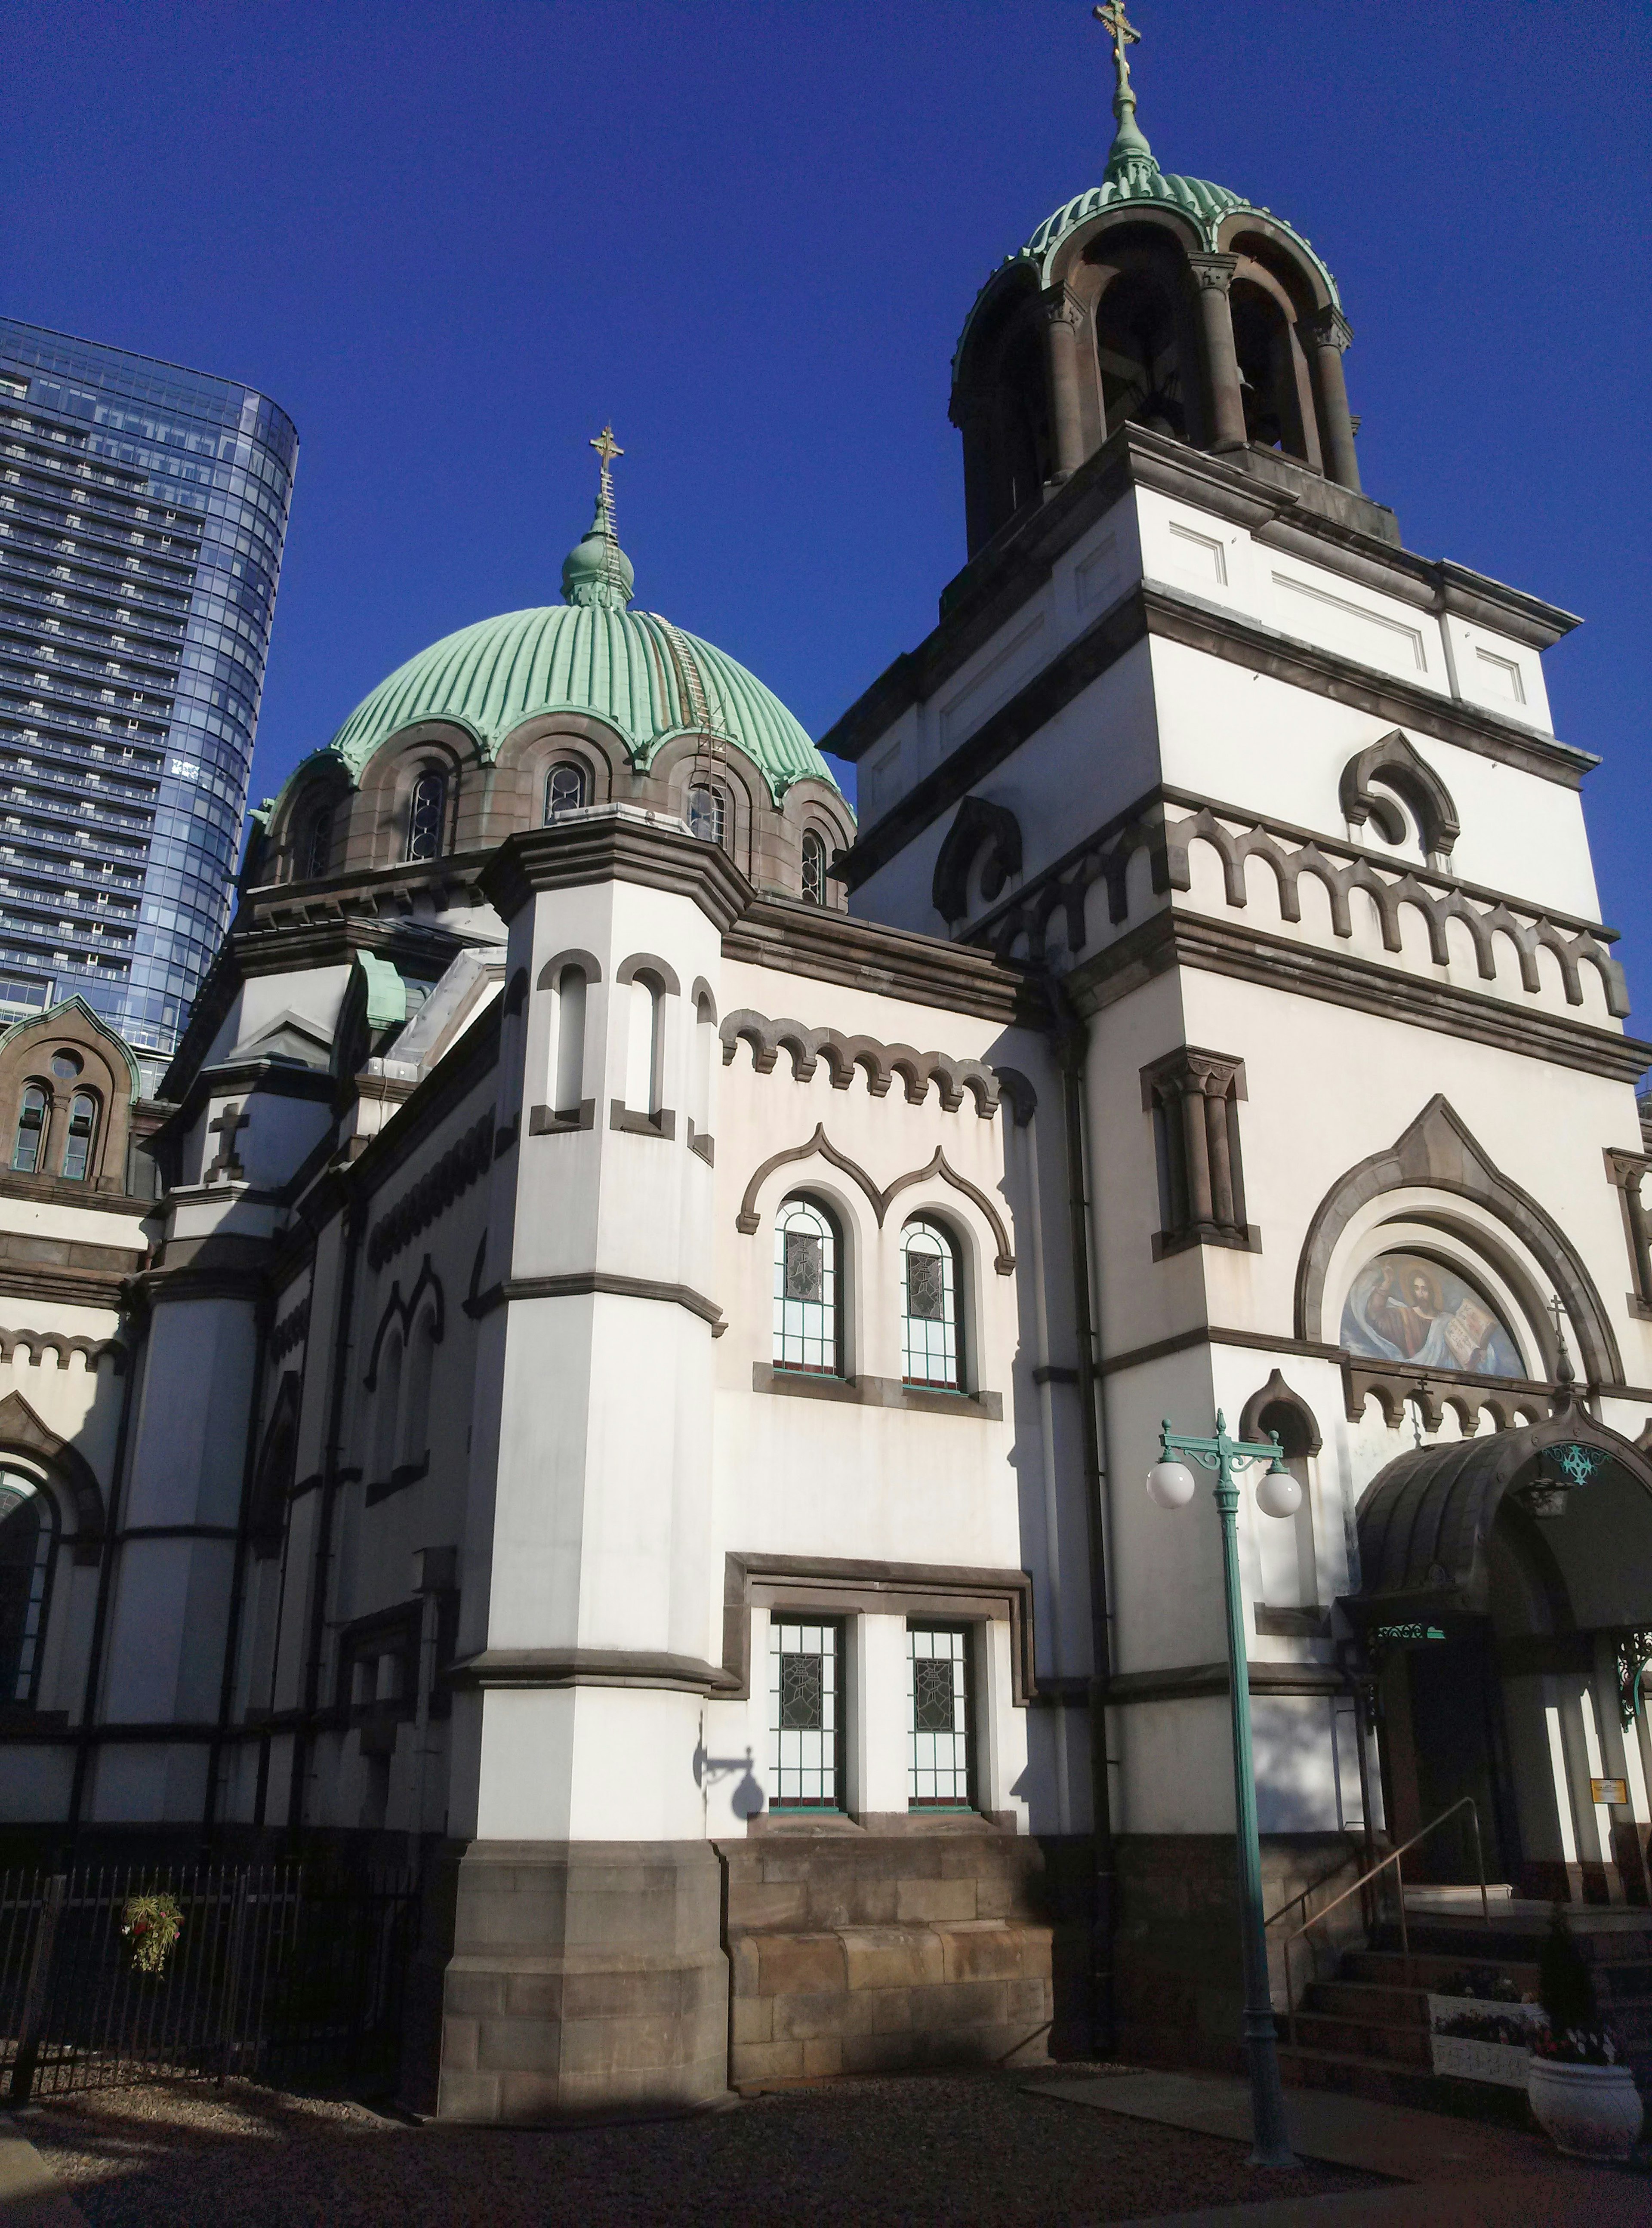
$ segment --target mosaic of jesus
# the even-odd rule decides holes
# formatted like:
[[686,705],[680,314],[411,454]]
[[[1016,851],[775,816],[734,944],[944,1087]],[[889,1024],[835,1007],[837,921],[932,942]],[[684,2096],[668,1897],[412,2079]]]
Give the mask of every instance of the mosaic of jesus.
[[1354,1355],[1393,1362],[1413,1363],[1506,1378],[1521,1378],[1526,1373],[1512,1335],[1482,1296],[1453,1271],[1409,1252],[1380,1256],[1357,1275],[1344,1307],[1341,1329],[1341,1344]]

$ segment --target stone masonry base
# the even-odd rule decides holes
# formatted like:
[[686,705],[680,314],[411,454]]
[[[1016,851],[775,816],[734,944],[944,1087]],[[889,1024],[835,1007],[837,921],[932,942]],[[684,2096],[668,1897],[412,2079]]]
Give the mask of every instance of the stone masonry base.
[[708,1843],[472,1842],[457,1865],[451,1954],[444,1979],[437,2116],[445,2120],[518,2125],[705,2108],[727,2097],[728,1964],[720,1940],[721,1870]]

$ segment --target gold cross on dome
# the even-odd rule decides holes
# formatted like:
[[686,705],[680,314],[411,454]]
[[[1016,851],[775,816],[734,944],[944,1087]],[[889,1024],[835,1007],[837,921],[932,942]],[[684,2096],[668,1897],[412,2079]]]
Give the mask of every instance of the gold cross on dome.
[[1124,50],[1129,44],[1139,42],[1140,35],[1127,21],[1123,0],[1105,0],[1105,3],[1093,6],[1092,15],[1110,34],[1117,66],[1123,78],[1128,80],[1128,66]]
[[591,439],[589,444],[599,454],[602,470],[605,475],[611,470],[612,460],[625,453],[614,440],[611,424],[605,426],[600,435]]

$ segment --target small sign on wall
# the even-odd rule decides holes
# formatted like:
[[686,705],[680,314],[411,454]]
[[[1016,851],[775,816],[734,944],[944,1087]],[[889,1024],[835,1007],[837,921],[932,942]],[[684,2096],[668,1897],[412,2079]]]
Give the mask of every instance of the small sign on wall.
[[1619,1806],[1627,1805],[1629,1799],[1627,1782],[1624,1777],[1591,1777],[1591,1799],[1593,1803]]

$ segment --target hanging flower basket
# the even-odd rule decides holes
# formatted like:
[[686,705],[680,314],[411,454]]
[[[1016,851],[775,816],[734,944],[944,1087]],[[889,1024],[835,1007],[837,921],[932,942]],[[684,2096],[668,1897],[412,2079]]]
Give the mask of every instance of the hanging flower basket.
[[182,1929],[182,1915],[176,1898],[164,1892],[129,1897],[124,1908],[120,1932],[128,1943],[132,1968],[137,1972],[159,1976],[164,1972],[166,1963]]

